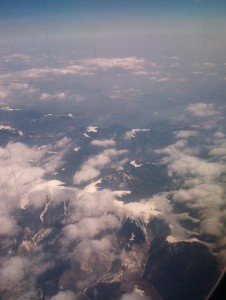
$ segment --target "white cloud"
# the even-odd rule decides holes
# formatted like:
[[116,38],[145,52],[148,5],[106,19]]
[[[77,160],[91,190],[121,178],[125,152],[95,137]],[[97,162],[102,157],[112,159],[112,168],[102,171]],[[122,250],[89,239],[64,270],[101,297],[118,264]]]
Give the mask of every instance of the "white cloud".
[[[45,172],[43,168],[36,165],[37,161],[41,160],[44,154],[44,151],[39,151],[35,148],[30,148],[25,145],[21,143],[16,143],[12,144],[10,143],[4,148],[0,148],[1,168],[0,172],[2,184],[2,188],[5,193],[10,204],[15,204],[20,201],[20,196],[24,195],[28,191],[30,187],[39,183],[41,179]],[[19,205],[19,203],[16,204]]]
[[111,249],[112,245],[111,243],[112,237],[109,238],[107,237],[103,237],[103,238],[95,240],[90,239],[92,240],[85,239],[81,242],[80,242],[76,248],[75,253],[76,256],[79,256],[79,258],[87,259],[92,255],[93,257],[93,254],[98,254],[109,253]]
[[[101,171],[105,166],[110,165],[114,167],[113,163],[117,160],[117,158],[121,156],[126,154],[128,152],[125,150],[118,150],[111,148],[113,149],[108,149],[97,155],[88,159],[81,167],[80,170],[75,173],[73,177],[73,181],[75,184],[79,184],[86,181],[93,179],[100,175]],[[118,166],[122,165],[126,162],[123,160],[118,161]]]
[[68,147],[70,145],[71,139],[67,137],[63,137],[62,139],[58,140],[54,146],[53,145],[54,149],[64,149]]
[[177,202],[182,202],[186,203],[188,207],[197,208],[199,209],[212,208],[220,207],[224,202],[224,192],[223,190],[220,186],[216,184],[205,183],[203,184],[198,184],[190,188],[186,189],[181,189],[177,192],[174,194],[173,199]]
[[185,204],[185,206],[194,209],[198,213],[200,220],[200,225],[199,229],[201,234],[205,233],[206,234],[216,235],[220,241],[223,235],[223,228],[221,208],[225,203],[225,185],[223,177],[226,171],[226,165],[220,161],[212,162],[198,157],[199,152],[192,148],[190,148],[185,140],[181,140],[176,143],[156,152],[167,155],[162,158],[161,162],[167,164],[169,176],[173,177],[177,181],[180,186],[178,190],[174,192],[173,198],[173,202],[180,202]]
[[[3,205],[0,205],[1,212],[0,215],[0,225],[1,223],[0,230],[0,235],[2,235],[13,236],[17,234],[17,230],[18,230],[15,220],[13,220],[7,211],[7,206]],[[6,196],[4,195],[3,195],[2,199]]]
[[211,182],[219,178],[225,168],[221,164],[209,162],[203,159],[199,158],[194,155],[198,154],[196,149],[188,147],[186,141],[180,140],[174,144],[169,146],[164,149],[155,151],[158,153],[164,153],[168,155],[162,159],[162,162],[168,164],[169,175],[171,176],[175,175],[179,178],[186,178],[187,183],[192,182],[195,180],[201,183],[206,182]]
[[181,130],[179,131],[175,131],[174,133],[175,137],[181,139],[185,139],[189,137],[193,137],[198,135],[198,132],[193,130]]
[[85,191],[78,191],[78,195],[73,198],[72,199],[70,206],[70,213],[68,217],[67,221],[71,223],[78,222],[81,218],[92,217],[98,218],[99,217],[105,215],[105,214],[113,209],[114,197],[111,192],[112,191],[106,190],[102,190],[92,193],[86,192],[86,188]]
[[[31,148],[22,143],[10,143],[4,147],[0,147],[0,154],[1,166],[0,170],[1,190],[1,195],[4,200],[0,204],[0,216],[1,224],[0,233],[10,235],[15,235],[19,231],[13,216],[11,216],[11,210],[15,208],[22,207],[24,208],[29,203],[35,206],[40,206],[44,204],[46,198],[46,194],[52,194],[55,189],[62,185],[62,182],[58,181],[47,181],[43,179],[44,175],[51,170],[54,170],[61,165],[64,154],[70,141],[68,138],[63,138],[54,145],[50,145],[40,149],[36,147]],[[58,154],[49,153],[50,148],[58,151]]]
[[136,128],[132,129],[132,130],[125,133],[125,139],[128,140],[135,137],[137,133],[141,133],[142,131],[142,133],[146,132],[150,132],[150,129],[144,129],[146,128],[141,129]]
[[213,137],[213,144],[209,146],[209,154],[211,157],[220,161],[222,161],[223,164],[225,164],[226,158],[226,141],[225,134],[222,132],[216,132]]
[[62,291],[60,292],[56,295],[50,298],[50,300],[76,300],[77,298],[75,294],[71,291]]
[[58,141],[57,141],[55,145],[49,145],[48,147],[44,148],[46,153],[42,160],[42,165],[46,172],[51,173],[49,172],[53,172],[58,168],[62,167],[63,162],[63,158],[68,149],[68,148],[70,145],[71,139],[65,137]]
[[221,156],[221,158],[226,160],[226,141],[222,142],[224,143],[219,143],[218,145],[211,147],[211,149],[209,151],[209,155],[220,158]]
[[100,58],[92,59],[80,60],[79,63],[81,63],[86,66],[90,67],[97,68],[97,67],[104,70],[107,70],[115,68],[120,68],[129,71],[134,72],[134,74],[138,75],[138,71],[140,75],[144,75],[144,73],[147,67],[152,68],[157,68],[157,64],[148,60],[144,58],[130,57],[126,57],[124,58]]
[[59,100],[63,100],[65,99],[67,95],[63,92],[59,93],[52,94],[48,93],[42,93],[40,97],[40,100],[49,100],[51,99],[56,100],[54,99]]
[[16,257],[11,257],[4,260],[1,266],[0,271],[0,285],[2,289],[6,289],[15,287],[16,284],[21,285],[21,282],[25,279],[26,275],[26,271],[29,266],[29,262],[25,257],[15,256]]
[[222,132],[218,132],[220,131],[216,132],[215,131],[214,137],[218,139],[224,139],[225,138],[225,134]]
[[101,147],[106,148],[110,147],[115,146],[116,142],[113,140],[107,139],[105,140],[92,140],[91,143],[93,146],[97,146]]
[[27,83],[22,83],[16,82],[15,84],[15,82],[11,84],[10,87],[11,89],[16,90],[25,90],[29,89],[29,84]]
[[[74,64],[67,65],[63,67],[59,68],[52,68],[48,67],[38,68],[31,68],[26,70],[13,72],[13,73],[4,74],[4,81],[8,77],[9,79],[20,78],[26,79],[27,78],[38,78],[48,76],[68,76],[72,75],[87,76],[93,76],[98,69],[106,71],[113,69],[121,69],[129,72],[135,75],[144,75],[148,73],[148,69],[154,69],[158,68],[157,64],[151,61],[144,58],[133,57],[115,58],[105,58],[101,57],[95,59],[91,58],[80,60],[75,61]],[[45,98],[45,95],[42,96]]]
[[8,95],[8,91],[6,89],[2,89],[1,87],[0,92],[0,99],[3,99],[7,97]]
[[[84,191],[78,191],[77,195],[71,198],[70,208],[66,219],[64,228],[62,230],[61,244],[62,244],[64,254],[68,253],[69,257],[73,256],[73,259],[77,260],[84,259],[93,259],[93,254],[100,255],[107,253],[109,257],[112,247],[113,238],[111,235],[96,239],[96,238],[100,233],[108,231],[108,235],[111,232],[119,229],[121,225],[121,221],[117,214],[119,213],[117,208],[114,203],[115,199],[111,191],[109,190],[102,190],[94,192],[88,192]],[[77,242],[74,254],[72,254],[68,247],[75,241]]]
[[87,239],[93,238],[102,231],[110,228],[111,229],[115,229],[119,227],[119,221],[115,216],[111,215],[104,215],[97,218],[91,217],[84,218],[82,219],[77,223],[68,225],[64,227],[63,232],[65,237],[67,241],[71,242],[76,240]]
[[202,117],[211,116],[219,115],[219,112],[215,110],[214,105],[212,104],[200,103],[196,103],[198,104],[190,104],[192,105],[188,106],[187,111],[191,112],[194,116]]
[[125,294],[124,294],[120,300],[147,300],[151,298],[144,295],[140,295],[136,293],[127,293]]
[[15,62],[19,61],[23,63],[30,63],[30,57],[28,55],[24,54],[21,54],[16,53],[9,55],[5,56],[2,58],[4,62]]
[[87,164],[88,165],[83,165],[80,171],[76,172],[74,176],[73,177],[73,182],[76,184],[80,184],[80,183],[88,181],[97,177],[100,175],[100,170],[94,167]]
[[221,221],[220,220],[220,214],[216,214],[218,213],[216,211],[214,215],[212,212],[212,216],[209,216],[209,217],[202,220],[200,228],[201,232],[201,233],[208,234],[215,236],[222,237],[223,235],[223,225]]

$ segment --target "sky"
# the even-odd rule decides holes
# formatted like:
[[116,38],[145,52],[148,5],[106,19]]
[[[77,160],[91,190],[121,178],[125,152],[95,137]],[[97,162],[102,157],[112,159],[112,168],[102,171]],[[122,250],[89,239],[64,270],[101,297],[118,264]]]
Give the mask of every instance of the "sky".
[[1,26],[5,30],[13,33],[24,32],[27,37],[31,34],[35,35],[36,31],[41,30],[41,25],[45,24],[54,35],[59,34],[58,30],[65,34],[71,34],[75,33],[84,35],[90,30],[97,35],[101,33],[109,35],[109,28],[115,35],[128,34],[132,30],[137,30],[139,34],[144,33],[148,34],[153,32],[153,26],[155,26],[154,31],[158,33],[158,30],[169,32],[169,30],[193,30],[201,25],[207,31],[224,30],[221,25],[225,26],[224,17],[224,13],[226,4],[223,0],[211,1],[186,0],[180,1],[176,0],[172,1],[160,0],[162,1],[151,1],[143,0],[138,2],[136,1],[84,1],[61,0],[53,1],[48,0],[34,1],[7,1],[3,0],[1,3],[1,10],[0,14],[1,22]]

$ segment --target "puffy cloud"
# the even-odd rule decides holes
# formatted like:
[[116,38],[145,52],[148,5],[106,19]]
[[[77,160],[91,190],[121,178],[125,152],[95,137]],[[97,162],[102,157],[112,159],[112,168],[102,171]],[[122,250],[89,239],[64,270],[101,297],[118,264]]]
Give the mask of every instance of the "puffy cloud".
[[19,61],[23,63],[29,63],[30,61],[30,57],[28,55],[24,54],[21,54],[16,53],[12,54],[5,56],[2,58],[4,62],[12,62],[17,61],[15,62]]
[[174,133],[175,137],[181,139],[185,139],[189,137],[196,136],[198,135],[198,132],[193,130],[183,130],[175,132]]
[[71,199],[69,214],[66,221],[67,225],[63,228],[63,243],[66,244],[70,243],[76,240],[83,240],[92,239],[98,234],[102,231],[108,229],[114,229],[119,228],[120,224],[120,220],[114,215],[109,212],[115,211],[114,204],[115,199],[112,194],[110,190],[103,190],[93,193],[80,192],[78,195]]
[[45,156],[44,154],[42,161],[41,159],[41,163],[46,172],[54,172],[56,169],[61,167],[63,163],[63,158],[68,149],[70,145],[71,139],[70,139],[66,137],[63,138],[52,145],[46,145],[48,146],[44,148]]
[[32,257],[32,261],[30,256],[19,255],[10,257],[1,258],[0,275],[0,291],[5,290],[11,293],[15,293],[16,296],[12,297],[14,299],[28,299],[26,300],[38,298],[36,289],[35,282],[38,276],[42,274],[54,266],[53,258],[46,254],[40,246],[33,248]]
[[212,208],[219,207],[224,201],[224,193],[223,188],[216,184],[212,184],[208,183],[209,184],[199,184],[192,187],[188,189],[181,189],[177,192],[174,195],[173,199],[177,202],[183,202],[187,203],[187,206],[194,208],[204,208],[202,209],[208,208]]
[[111,167],[119,167],[125,163],[125,161],[121,159],[118,163],[116,162],[117,158],[121,156],[126,154],[128,152],[125,150],[118,150],[111,148],[113,149],[108,149],[97,155],[88,159],[81,167],[80,170],[75,173],[73,177],[73,181],[75,184],[79,184],[90,180],[93,179],[101,174],[101,169],[105,167],[107,165],[111,165]]
[[[94,254],[100,256],[105,253],[108,260],[113,259],[112,248],[113,238],[112,233],[119,229],[121,225],[121,213],[115,205],[115,198],[110,190],[102,190],[94,192],[87,192],[84,190],[80,191],[71,198],[70,205],[67,216],[65,220],[61,238],[62,253],[73,260],[81,260],[79,259],[91,260],[90,262],[92,265]],[[70,244],[76,245],[74,247],[74,253],[71,253]],[[105,236],[100,238],[100,233],[105,233]]]
[[89,240],[85,239],[81,242],[80,242],[76,248],[75,253],[76,251],[76,256],[78,255],[80,258],[87,259],[92,255],[95,254],[99,254],[105,252],[105,253],[109,253],[111,249],[112,245],[110,240],[108,237],[104,237],[104,238],[96,240]]
[[4,89],[1,88],[0,91],[0,99],[6,98],[8,96],[8,92]]
[[107,139],[105,140],[92,140],[91,143],[93,146],[97,146],[101,147],[106,148],[110,147],[115,146],[116,142],[113,140]]
[[186,140],[179,140],[174,144],[169,146],[164,149],[158,150],[155,152],[160,153],[167,154],[167,156],[163,157],[162,162],[168,165],[169,176],[178,176],[178,178],[186,179],[187,184],[195,182],[203,183],[207,182],[211,182],[216,179],[221,175],[225,168],[221,164],[209,162],[194,155],[198,155],[198,151],[194,148],[188,147]]
[[[0,156],[2,160],[2,180],[6,190],[10,193],[14,193],[19,186],[19,193],[24,195],[24,191],[28,189],[28,187],[34,186],[42,182],[39,180],[43,177],[44,173],[49,172],[53,170],[60,165],[63,155],[64,155],[66,146],[69,144],[70,140],[66,138],[64,138],[55,145],[40,149],[36,147],[31,148],[21,143],[8,144],[5,148],[0,148]],[[54,153],[54,151],[58,151],[58,153]],[[59,149],[63,147],[63,150]]]
[[[200,220],[200,225],[199,230],[201,234],[208,234],[216,236],[220,240],[222,239],[224,227],[221,211],[222,206],[225,205],[225,183],[223,177],[226,171],[226,165],[220,161],[212,162],[198,157],[198,151],[188,146],[187,142],[181,140],[165,148],[156,152],[167,155],[160,159],[162,163],[167,164],[169,175],[177,180],[180,185],[179,189],[174,192],[172,199],[174,203],[177,202],[184,203],[186,207],[195,209],[199,216]],[[216,154],[216,145],[214,145],[215,148],[210,149],[210,154]],[[224,137],[221,134],[220,137]]]
[[[25,145],[21,143],[16,143],[12,144],[10,143],[4,148],[0,148],[1,167],[0,176],[1,174],[2,189],[7,196],[7,200],[11,203],[21,200],[19,198],[28,191],[30,187],[39,183],[41,179],[45,172],[44,169],[35,164],[43,157],[44,153],[36,148],[30,148]],[[16,204],[19,205],[19,203]]]
[[20,296],[16,298],[18,299],[16,300],[25,300],[36,299],[38,298],[38,294],[36,290],[32,290],[32,288],[30,291],[26,292]]
[[[17,232],[17,226],[15,220],[12,219],[9,213],[8,211],[7,213],[7,205],[0,205],[1,212],[0,215],[0,225],[1,223],[0,230],[0,235],[5,235],[12,236],[16,234]],[[3,197],[4,199],[4,196]]]
[[30,268],[31,274],[35,277],[42,274],[49,269],[51,269],[54,265],[55,264],[54,259],[51,255],[46,253],[41,246],[36,246],[33,251],[33,255],[31,264]]
[[[33,79],[48,76],[66,76],[70,75],[89,76],[94,75],[97,70],[100,69],[105,71],[113,69],[121,69],[129,72],[135,75],[144,75],[148,74],[148,68],[154,69],[158,68],[157,64],[151,61],[144,58],[133,57],[113,58],[105,58],[101,57],[96,59],[91,58],[80,60],[75,61],[74,64],[70,64],[60,68],[55,67],[55,68],[44,67],[42,68],[32,68],[21,71],[17,71],[12,73],[4,74],[4,78],[8,77],[10,79],[17,78],[28,79],[26,78]],[[43,94],[44,100],[47,95],[47,94]]]
[[226,141],[222,143],[215,146],[216,147],[211,147],[211,149],[209,151],[209,155],[216,157],[223,158],[225,161],[226,159]]
[[226,143],[225,134],[222,132],[216,132],[213,137],[213,145],[210,145],[209,148],[209,154],[211,157],[220,161],[223,161],[223,164],[226,160]]
[[70,222],[74,222],[78,221],[82,218],[87,217],[97,217],[101,216],[105,214],[112,209],[113,204],[115,199],[110,190],[104,189],[106,190],[95,191],[97,192],[92,193],[88,193],[84,191],[78,191],[78,195],[72,199],[70,206],[70,212],[69,219],[70,217]]
[[79,184],[83,182],[88,181],[97,177],[100,175],[100,170],[99,170],[96,168],[87,164],[88,165],[83,165],[80,171],[76,172],[74,176],[73,177],[73,181],[75,184]]
[[60,140],[58,140],[54,146],[55,149],[59,149],[62,148],[62,149],[66,148],[70,145],[71,139],[67,137],[65,137]]
[[50,298],[50,300],[76,300],[77,298],[75,294],[71,291],[62,291],[60,292],[56,295]]
[[66,94],[63,92],[59,93],[52,94],[48,93],[42,93],[40,97],[40,100],[47,100],[51,99],[64,100],[66,98]]
[[140,295],[136,293],[128,293],[124,294],[120,300],[149,300],[147,299],[151,300],[151,298],[144,295]]
[[14,144],[10,143],[6,147],[0,148],[1,170],[0,168],[1,191],[3,201],[1,201],[0,206],[0,212],[1,226],[0,233],[10,235],[15,235],[18,230],[14,219],[11,215],[12,208],[16,207],[20,207],[21,203],[25,196],[29,192],[32,187],[41,183],[45,170],[41,167],[36,164],[43,156],[43,152],[38,150],[37,148],[30,148],[21,143],[16,143]]
[[107,214],[109,215],[104,215],[97,218],[91,217],[84,218],[82,219],[77,223],[68,225],[64,227],[63,232],[66,238],[69,242],[76,240],[80,240],[86,238],[91,239],[89,238],[93,238],[102,231],[111,228],[109,229],[114,229],[119,227],[119,220],[113,215]]
[[145,133],[150,132],[150,129],[144,128],[142,129],[136,128],[132,129],[131,131],[127,131],[125,134],[125,139],[128,140],[135,137],[137,133],[141,133],[142,131],[142,133],[147,132]]
[[219,213],[218,215],[216,211],[214,214],[212,212],[212,216],[209,217],[201,221],[200,229],[201,233],[208,234],[215,236],[221,237],[223,234],[223,225],[221,221],[220,222]]
[[27,271],[30,264],[29,262],[26,258],[18,256],[14,256],[16,257],[12,257],[5,259],[0,269],[0,277],[1,281],[0,286],[3,288],[11,287],[15,285],[20,284],[25,278],[27,274],[26,271]]
[[51,257],[45,253],[41,247],[38,247],[33,249],[32,261],[30,256],[19,255],[8,257],[1,258],[0,275],[0,290],[3,291],[4,290],[10,293],[13,293],[14,295],[13,299],[28,299],[37,299],[37,291],[35,285],[35,281],[39,275],[44,273],[48,269],[53,267],[54,264]]
[[216,132],[215,131],[214,137],[218,139],[224,139],[225,138],[225,134],[222,132],[218,132],[220,131]]
[[200,103],[196,103],[198,104],[190,104],[192,105],[188,106],[187,111],[191,112],[194,116],[202,117],[211,116],[219,115],[219,112],[214,109],[214,105],[212,104]]
[[[3,80],[5,81],[8,76],[7,84],[4,84],[4,87],[0,87],[0,99],[11,99],[15,97],[15,94],[17,97],[19,93],[23,95],[28,95],[34,93],[36,90],[34,88],[30,87],[28,83],[24,82],[16,82],[13,80],[18,80],[18,78],[15,79],[13,73],[11,74],[4,74],[3,78],[2,79]],[[0,81],[1,83],[1,74],[0,76]]]
[[100,58],[92,59],[80,60],[79,62],[83,64],[84,65],[91,67],[96,67],[100,68],[104,70],[108,70],[114,68],[121,68],[128,71],[134,72],[137,76],[139,71],[142,76],[145,71],[146,67],[157,68],[157,64],[148,60],[144,58],[130,57],[126,57],[124,58]]
[[[0,215],[1,225],[0,232],[1,234],[14,235],[18,233],[18,229],[11,210],[19,207],[24,208],[29,204],[40,207],[45,203],[47,195],[52,197],[58,188],[57,194],[60,195],[59,191],[62,184],[60,181],[47,181],[43,179],[44,175],[57,167],[62,163],[62,159],[67,148],[70,142],[69,138],[64,138],[53,145],[40,148],[36,147],[29,147],[22,143],[10,143],[4,147],[0,147],[0,154],[1,164],[0,173],[1,195],[3,200],[0,204]],[[49,153],[49,150],[54,150],[59,153]]]
[[36,185],[29,190],[29,193],[26,194],[22,202],[24,205],[24,207],[29,204],[35,207],[35,208],[39,208],[46,204],[47,199],[50,201],[54,200],[55,201],[53,202],[58,204],[65,201],[66,200],[76,197],[77,193],[76,189],[67,188],[63,186],[63,182],[56,180],[53,180],[49,181],[44,181],[39,184]]
[[125,134],[125,140],[130,140],[130,139],[135,137],[134,133],[131,131],[127,131]]

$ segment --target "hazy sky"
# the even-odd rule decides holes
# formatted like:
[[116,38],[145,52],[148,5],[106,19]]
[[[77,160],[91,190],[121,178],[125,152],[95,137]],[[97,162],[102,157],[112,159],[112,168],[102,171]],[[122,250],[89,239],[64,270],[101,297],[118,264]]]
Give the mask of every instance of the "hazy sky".
[[168,32],[172,34],[172,30],[181,31],[184,33],[195,30],[204,30],[206,35],[211,31],[224,31],[226,4],[223,0],[212,1],[208,0],[183,0],[165,1],[167,0],[153,1],[144,0],[138,1],[90,1],[54,0],[27,1],[23,0],[19,1],[8,1],[2,0],[0,6],[0,11],[1,27],[15,38],[14,34],[23,33],[28,36],[30,34],[34,35],[42,29],[43,22],[47,26],[52,34],[59,34],[61,30],[65,33],[65,29],[68,34],[86,34],[92,31],[92,34],[117,34],[115,35],[134,33],[144,34]]
[[[58,105],[59,109],[71,108],[72,102],[79,106],[87,108],[87,100],[93,110],[98,110],[104,101],[107,105],[109,112],[120,107],[122,112],[131,109],[144,113],[152,111],[157,113],[165,107],[168,116],[177,115],[191,103],[195,102],[216,103],[222,103],[225,91],[226,38],[225,40],[226,22],[225,14],[226,8],[226,2],[222,0],[212,1],[197,0],[151,1],[147,0],[135,1],[74,1],[70,0],[10,1],[3,0],[0,4],[0,37],[2,46],[0,54],[2,58],[1,67],[1,73],[3,84],[1,91],[1,98],[13,102],[30,104],[36,102],[46,110],[46,103],[52,98],[64,100]],[[29,86],[25,94],[25,89],[13,94],[15,79],[21,84]],[[181,100],[177,105],[167,102],[167,99]],[[76,99],[84,100],[79,103]],[[115,58],[121,58],[115,62]]]

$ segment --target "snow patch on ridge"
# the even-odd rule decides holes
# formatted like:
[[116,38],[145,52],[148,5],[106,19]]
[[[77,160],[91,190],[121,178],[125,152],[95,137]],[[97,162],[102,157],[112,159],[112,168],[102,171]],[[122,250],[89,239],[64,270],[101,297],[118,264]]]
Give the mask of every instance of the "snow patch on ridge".
[[136,164],[136,161],[134,160],[129,163],[135,167],[136,168],[138,168],[144,165],[142,164]]
[[0,125],[0,130],[14,132],[16,132],[21,136],[25,135],[23,133],[23,132],[12,127],[7,125]]
[[136,202],[124,203],[123,201],[115,200],[114,202],[115,206],[122,209],[124,214],[129,217],[136,218],[134,219],[139,218],[143,220],[144,220],[145,225],[146,223],[147,225],[150,220],[151,216],[154,216],[161,215],[161,212],[157,210],[154,202],[150,201],[140,200],[142,201]]
[[91,132],[96,133],[98,128],[99,127],[90,126],[89,125],[86,129],[87,132]]

